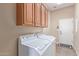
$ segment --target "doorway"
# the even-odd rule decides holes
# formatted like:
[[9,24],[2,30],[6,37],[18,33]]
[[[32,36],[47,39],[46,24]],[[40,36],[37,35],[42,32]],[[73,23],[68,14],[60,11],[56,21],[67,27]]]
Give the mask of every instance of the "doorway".
[[68,18],[66,19],[60,19],[59,22],[59,29],[58,33],[59,37],[59,43],[68,45],[72,45],[73,47],[73,18]]

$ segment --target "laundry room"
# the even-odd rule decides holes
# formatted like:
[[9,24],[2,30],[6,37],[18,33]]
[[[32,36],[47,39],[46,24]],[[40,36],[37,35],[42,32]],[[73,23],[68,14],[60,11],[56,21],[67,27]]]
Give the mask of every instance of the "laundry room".
[[79,54],[79,45],[78,47],[79,39],[78,35],[79,33],[79,26],[78,28],[79,20],[79,10],[78,12],[79,8],[79,3],[0,3],[0,56],[78,56]]

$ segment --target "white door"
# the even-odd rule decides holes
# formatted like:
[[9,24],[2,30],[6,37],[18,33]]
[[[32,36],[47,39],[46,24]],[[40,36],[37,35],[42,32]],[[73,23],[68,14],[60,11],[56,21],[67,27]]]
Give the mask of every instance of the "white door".
[[73,45],[73,18],[69,18],[71,19],[63,19],[59,20],[59,43],[68,44],[69,45]]

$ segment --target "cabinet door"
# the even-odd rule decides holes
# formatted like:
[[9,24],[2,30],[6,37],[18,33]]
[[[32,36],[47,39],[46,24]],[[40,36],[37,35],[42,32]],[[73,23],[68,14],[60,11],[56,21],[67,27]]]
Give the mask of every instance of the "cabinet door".
[[41,5],[42,4],[39,3],[35,4],[35,20],[34,23],[35,21],[35,26],[40,27],[41,25]]
[[46,19],[45,23],[45,27],[48,27],[48,11],[49,10],[45,9],[45,19]]
[[28,26],[33,26],[33,25],[34,15],[33,17],[34,13],[34,4],[30,3],[25,3],[24,6],[24,24]]
[[24,21],[23,22],[24,18],[24,12],[23,14],[24,8],[23,9],[24,5],[23,3],[17,3],[16,6],[16,25],[23,25]]
[[45,15],[46,17],[45,13],[45,9],[44,5],[41,5],[41,27],[45,27],[45,21],[46,23]]

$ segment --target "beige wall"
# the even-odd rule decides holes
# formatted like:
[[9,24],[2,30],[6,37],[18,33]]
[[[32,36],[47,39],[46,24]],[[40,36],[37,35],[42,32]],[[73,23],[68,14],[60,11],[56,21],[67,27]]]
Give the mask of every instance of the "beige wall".
[[58,24],[59,26],[59,19],[72,18],[74,15],[74,6],[70,6],[70,7],[63,8],[52,12],[51,17],[51,25],[50,29],[52,29],[50,31],[52,35],[53,35],[57,38],[57,42],[59,38],[58,37],[58,33],[56,28]]
[[0,4],[0,55],[16,55],[17,51],[17,46],[16,48],[17,44],[15,43],[17,43],[16,36],[16,32],[15,19],[15,5],[11,4]]
[[[75,30],[75,40],[74,40],[74,47],[78,56],[79,55],[79,4],[77,4],[75,5],[75,22],[77,21],[77,31]],[[76,26],[75,29],[76,29]],[[76,24],[76,23],[75,23]]]
[[17,35],[29,33],[38,32],[42,32],[43,29],[41,28],[30,27],[16,26],[16,4],[0,4],[0,55],[17,55],[17,38],[18,36]]

